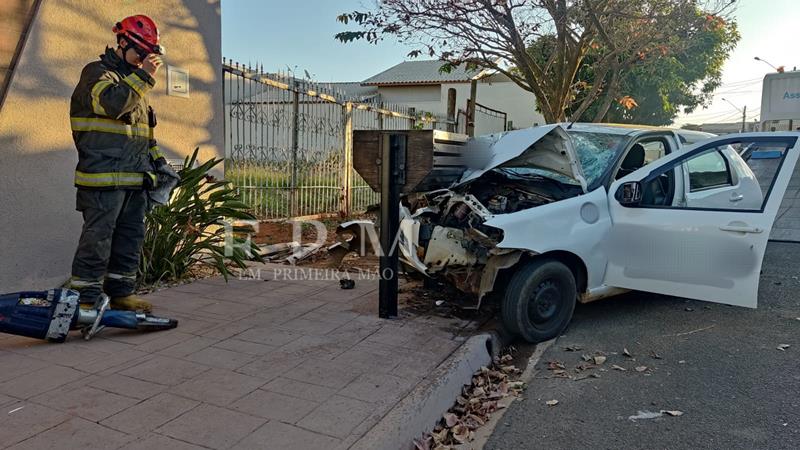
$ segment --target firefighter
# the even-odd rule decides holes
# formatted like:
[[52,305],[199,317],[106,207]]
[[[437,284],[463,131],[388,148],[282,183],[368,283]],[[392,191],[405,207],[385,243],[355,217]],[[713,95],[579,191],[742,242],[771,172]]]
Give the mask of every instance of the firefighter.
[[96,305],[104,291],[111,299],[111,308],[150,312],[152,305],[133,294],[145,230],[144,218],[149,206],[147,191],[157,186],[156,170],[167,163],[152,135],[156,122],[155,114],[148,104],[147,95],[155,85],[155,77],[161,65],[164,51],[159,42],[159,33],[155,22],[145,15],[134,15],[117,22],[111,30],[116,34],[117,48],[107,48],[101,59],[85,66],[71,99],[70,114],[72,133],[79,157],[74,180],[77,190],[76,209],[82,213],[84,224],[73,262],[69,287],[80,291],[81,304]]

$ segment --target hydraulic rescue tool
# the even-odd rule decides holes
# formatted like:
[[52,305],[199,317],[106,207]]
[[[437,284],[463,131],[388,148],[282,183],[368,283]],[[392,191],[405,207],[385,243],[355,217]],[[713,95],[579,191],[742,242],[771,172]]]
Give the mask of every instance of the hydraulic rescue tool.
[[79,292],[67,289],[52,289],[47,291],[22,292],[0,295],[0,333],[6,333],[51,341],[60,343],[65,341],[70,330],[80,329],[85,340],[89,340],[105,327],[149,331],[163,330],[177,328],[178,320],[153,316],[132,311],[113,310],[109,309],[109,298],[103,294],[100,304],[89,308],[79,305]]

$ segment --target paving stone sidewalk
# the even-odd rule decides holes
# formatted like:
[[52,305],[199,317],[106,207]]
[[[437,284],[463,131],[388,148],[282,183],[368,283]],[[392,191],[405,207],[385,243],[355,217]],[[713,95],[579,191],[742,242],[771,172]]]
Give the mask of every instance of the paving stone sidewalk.
[[377,281],[356,281],[355,290],[341,290],[336,279],[302,280],[275,279],[275,270],[285,270],[287,266],[265,265],[253,267],[261,279],[207,279],[147,295],[159,314],[181,320],[176,330],[148,333],[107,330],[88,343],[75,333],[65,345],[0,334],[0,448],[21,449],[61,448],[104,449],[197,449],[347,449],[375,425],[388,411],[463,343],[474,322],[401,312],[401,320],[377,319]]

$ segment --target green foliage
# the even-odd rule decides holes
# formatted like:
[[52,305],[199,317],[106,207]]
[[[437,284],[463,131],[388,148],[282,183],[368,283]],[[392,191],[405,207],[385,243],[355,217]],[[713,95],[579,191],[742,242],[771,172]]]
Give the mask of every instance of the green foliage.
[[[698,24],[696,31],[689,36],[680,36],[675,39],[689,39],[680,43],[681,52],[675,52],[668,46],[654,49],[639,62],[622,74],[618,93],[632,97],[639,106],[628,110],[617,102],[613,103],[602,120],[604,122],[645,124],[658,126],[669,125],[681,111],[688,113],[709,103],[713,93],[721,84],[723,64],[740,39],[736,23],[725,21],[718,17],[709,16],[698,10],[695,19]],[[575,77],[588,87],[596,82],[592,65],[597,56],[588,54]],[[600,101],[595,101],[581,116],[578,121],[588,121],[595,117]],[[568,109],[568,116],[577,108],[573,107]]]
[[239,220],[252,220],[256,218],[249,212],[249,206],[242,202],[235,188],[228,181],[215,181],[209,175],[209,171],[224,160],[214,158],[194,167],[200,149],[195,149],[192,155],[185,159],[183,169],[179,172],[181,180],[172,195],[171,201],[166,205],[158,205],[149,212],[146,218],[146,232],[140,264],[140,284],[149,285],[160,282],[180,280],[189,275],[190,269],[199,266],[209,267],[222,274],[226,279],[231,274],[228,265],[244,268],[248,260],[262,261],[257,247],[253,242],[248,248],[250,255],[245,251],[245,239],[241,237],[243,229],[233,228],[233,236],[226,236],[231,230],[224,223]]
[[[738,38],[734,25],[727,24],[726,19],[735,2],[727,0],[614,0],[596,1],[581,0],[561,1],[543,0],[507,1],[463,0],[388,0],[375,3],[368,11],[345,13],[338,17],[338,21],[355,29],[335,35],[340,42],[365,41],[376,45],[387,36],[416,48],[409,53],[410,58],[425,55],[443,61],[442,71],[447,72],[465,63],[499,72],[535,95],[538,108],[548,123],[564,121],[572,113],[586,120],[602,120],[617,113],[622,119],[661,123],[674,116],[678,106],[690,109],[706,101],[707,89],[719,81],[715,73]],[[655,75],[659,79],[664,71],[671,76],[657,82],[645,78]],[[542,43],[544,53],[523,51]],[[648,97],[631,93],[631,89],[648,92]],[[643,106],[628,115],[625,109],[632,110],[637,103]],[[694,92],[694,87],[702,90],[699,98]]]

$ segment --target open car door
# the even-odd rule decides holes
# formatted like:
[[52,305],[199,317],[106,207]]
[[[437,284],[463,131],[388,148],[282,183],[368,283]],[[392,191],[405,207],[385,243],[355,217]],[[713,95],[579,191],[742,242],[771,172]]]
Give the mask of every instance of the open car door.
[[[769,234],[798,159],[800,133],[749,133],[730,135],[704,141],[658,160],[613,183],[609,191],[609,207],[612,224],[609,239],[604,241],[604,249],[608,257],[605,285],[753,308],[757,306],[758,281]],[[745,163],[737,158],[732,165],[728,149],[746,148],[753,145],[779,151],[780,158],[765,160],[751,160],[750,164],[758,180],[737,175],[737,164]],[[687,195],[704,191],[713,195],[714,190],[731,191],[729,204],[686,202]],[[742,183],[760,183],[760,189],[736,191]],[[742,191],[762,197],[743,202]]]

